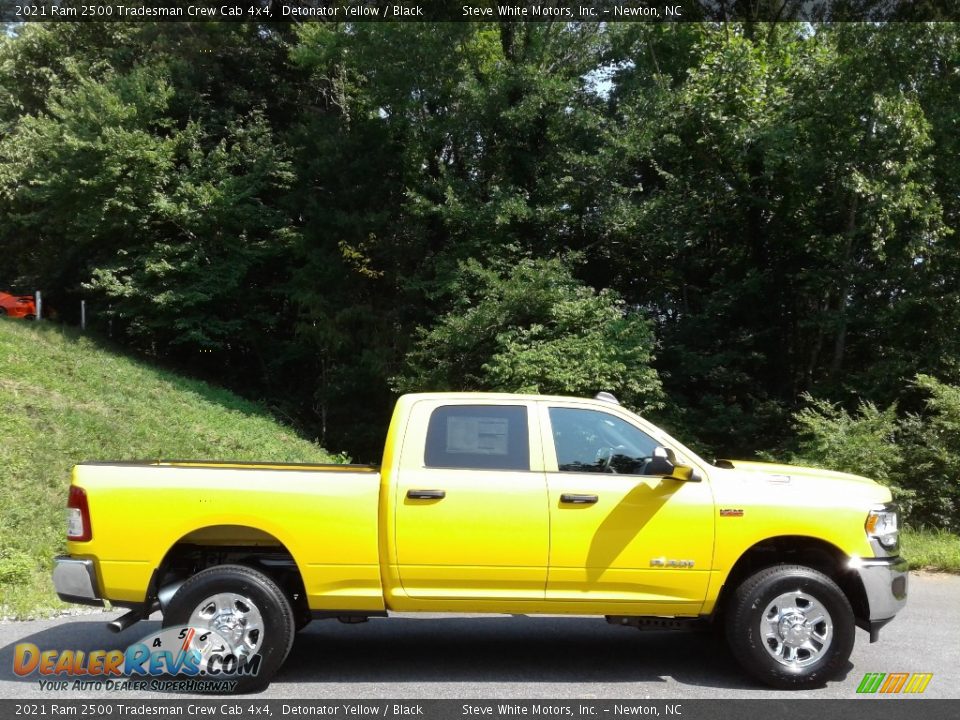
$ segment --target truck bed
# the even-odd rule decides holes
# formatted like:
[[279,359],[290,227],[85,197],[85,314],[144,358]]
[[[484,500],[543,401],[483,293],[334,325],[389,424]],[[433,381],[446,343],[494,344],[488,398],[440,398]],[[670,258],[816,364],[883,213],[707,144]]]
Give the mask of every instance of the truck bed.
[[281,463],[262,461],[220,461],[165,459],[155,460],[123,461],[90,461],[79,463],[84,466],[163,467],[242,469],[291,471],[357,472],[361,473],[378,472],[380,466],[371,464],[301,463]]
[[142,602],[153,571],[161,566],[167,554],[182,546],[246,544],[274,547],[291,555],[299,569],[312,610],[351,608],[382,610],[378,524],[381,474],[376,466],[156,459],[139,462],[82,463],[73,469],[73,483],[85,489],[92,519],[92,540],[67,543],[71,555],[96,557],[106,599],[127,603]]

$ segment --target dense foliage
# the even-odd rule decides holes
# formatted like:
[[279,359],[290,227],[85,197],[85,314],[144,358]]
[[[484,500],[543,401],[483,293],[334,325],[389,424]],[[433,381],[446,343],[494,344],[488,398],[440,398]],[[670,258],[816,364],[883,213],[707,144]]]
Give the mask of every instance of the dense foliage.
[[921,411],[898,415],[895,404],[880,411],[871,403],[862,403],[855,414],[828,402],[814,400],[794,416],[800,440],[799,449],[793,460],[797,462],[846,471],[870,477],[890,486],[896,499],[914,523],[960,532],[960,387],[943,384],[930,376],[918,375],[912,386],[924,399]]
[[[956,100],[960,95],[960,27],[954,24],[495,24],[210,24],[55,24],[12,27],[0,43],[0,288],[40,289],[65,320],[74,319],[82,297],[99,329],[146,353],[264,400],[305,432],[365,460],[375,459],[395,391],[422,388],[487,388],[589,393],[605,388],[648,410],[706,452],[732,456],[787,448],[795,434],[791,415],[816,399],[801,422],[851,423],[862,433],[905,435],[931,409],[911,379],[921,374],[960,384],[960,147]],[[799,452],[837,459],[911,489],[890,450],[807,443]],[[948,483],[952,450],[930,444],[916,463],[937,464]]]
[[473,261],[466,263],[454,288],[459,296],[453,309],[439,318],[430,330],[421,329],[408,356],[404,374],[393,381],[400,393],[428,388],[439,390],[522,392],[581,396],[595,393],[597,387],[617,388],[621,401],[644,411],[658,407],[661,396],[659,379],[650,364],[653,339],[647,322],[637,311],[628,311],[609,290],[598,294],[578,283],[560,260],[522,261],[503,277]]

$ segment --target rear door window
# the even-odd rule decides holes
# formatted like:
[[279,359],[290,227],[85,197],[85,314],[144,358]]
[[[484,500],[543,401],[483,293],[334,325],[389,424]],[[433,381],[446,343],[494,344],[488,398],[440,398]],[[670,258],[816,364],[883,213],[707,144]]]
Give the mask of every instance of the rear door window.
[[425,454],[425,467],[432,468],[486,469],[497,470],[530,470],[527,408],[521,406],[451,405],[436,408],[431,415],[428,427]]

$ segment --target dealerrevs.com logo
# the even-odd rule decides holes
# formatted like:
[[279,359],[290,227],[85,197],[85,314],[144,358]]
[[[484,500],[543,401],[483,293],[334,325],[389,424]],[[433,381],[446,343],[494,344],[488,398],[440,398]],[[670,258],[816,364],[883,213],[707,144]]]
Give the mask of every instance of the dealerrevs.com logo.
[[923,693],[933,677],[933,673],[867,673],[861,681],[857,689],[857,693],[864,694],[897,694],[901,693],[912,694]]
[[217,632],[202,628],[186,627],[172,627],[148,636],[122,650],[73,650],[41,649],[33,643],[21,643],[15,646],[13,665],[14,674],[22,678],[38,676],[41,690],[83,690],[106,691],[137,690],[199,692],[232,692],[239,678],[255,677],[259,671],[261,658],[259,654],[249,655],[235,648]]

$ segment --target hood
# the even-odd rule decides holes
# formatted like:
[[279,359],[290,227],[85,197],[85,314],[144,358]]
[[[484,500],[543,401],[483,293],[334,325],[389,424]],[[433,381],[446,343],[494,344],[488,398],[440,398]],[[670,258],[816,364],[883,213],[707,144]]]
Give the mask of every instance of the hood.
[[732,469],[745,473],[751,473],[764,476],[768,480],[772,482],[788,482],[794,478],[813,478],[829,480],[842,480],[877,487],[883,487],[874,481],[865,477],[848,473],[810,467],[773,463],[725,459],[717,461],[717,466],[727,469]]

